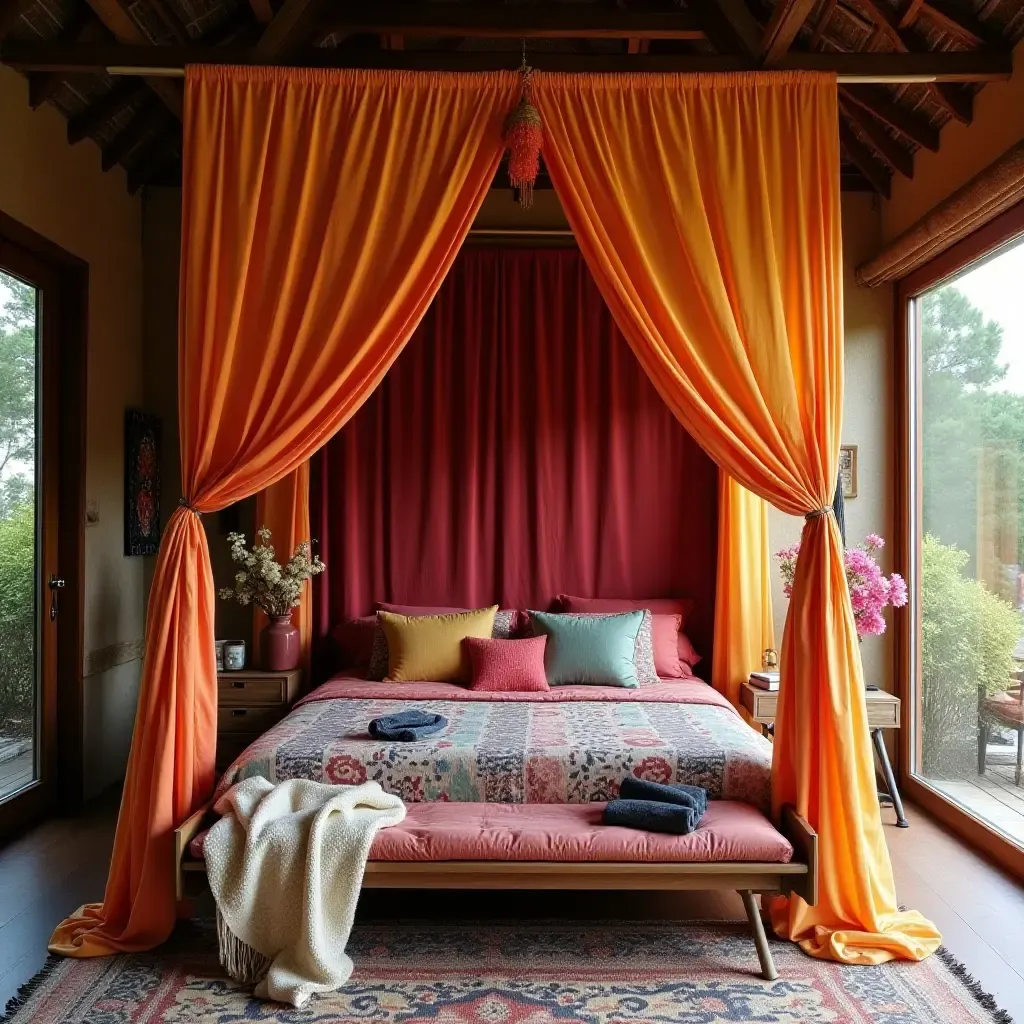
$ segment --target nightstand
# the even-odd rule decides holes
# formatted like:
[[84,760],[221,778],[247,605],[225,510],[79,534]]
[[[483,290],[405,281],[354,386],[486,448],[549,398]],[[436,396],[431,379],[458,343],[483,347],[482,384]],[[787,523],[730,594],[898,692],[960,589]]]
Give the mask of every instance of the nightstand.
[[[865,694],[868,723],[875,752],[878,758],[886,785],[887,795],[895,810],[899,827],[909,827],[884,741],[883,730],[901,728],[901,702],[899,697],[879,689],[868,689]],[[764,734],[769,735],[773,730],[779,692],[771,692],[754,686],[748,681],[741,683],[740,694],[741,704],[755,722],[760,725]]]
[[242,750],[284,716],[299,694],[302,676],[300,668],[287,672],[270,672],[251,670],[218,673],[218,714],[216,768],[219,773],[227,768]]

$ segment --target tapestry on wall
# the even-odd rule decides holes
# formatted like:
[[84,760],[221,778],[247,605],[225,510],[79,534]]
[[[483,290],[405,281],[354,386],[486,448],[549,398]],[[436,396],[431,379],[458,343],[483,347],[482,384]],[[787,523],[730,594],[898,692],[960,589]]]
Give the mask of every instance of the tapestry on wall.
[[127,409],[125,419],[125,517],[124,552],[126,556],[143,555],[156,555],[159,546],[160,534],[160,486],[161,422],[159,418],[134,409]]

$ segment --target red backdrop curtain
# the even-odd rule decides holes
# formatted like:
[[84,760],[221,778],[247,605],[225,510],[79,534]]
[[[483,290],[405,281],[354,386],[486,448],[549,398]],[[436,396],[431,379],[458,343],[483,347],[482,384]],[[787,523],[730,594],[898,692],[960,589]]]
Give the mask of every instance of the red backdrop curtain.
[[717,469],[670,412],[620,333],[579,251],[470,249],[462,251],[409,345],[362,409],[313,459],[312,530],[328,568],[318,594],[315,630],[321,636],[344,617],[368,613],[375,600],[477,606],[493,601],[512,607],[546,607],[556,593],[636,597],[684,594],[698,599],[686,630],[710,667],[716,563]]

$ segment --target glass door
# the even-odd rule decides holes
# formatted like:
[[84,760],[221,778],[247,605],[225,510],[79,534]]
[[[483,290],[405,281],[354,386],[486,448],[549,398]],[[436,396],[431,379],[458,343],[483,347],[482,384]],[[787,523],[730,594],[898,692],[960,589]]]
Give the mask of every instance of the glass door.
[[45,402],[45,395],[57,393],[47,383],[56,368],[47,365],[56,327],[57,288],[51,270],[9,243],[0,243],[0,825],[7,826],[34,816],[51,801],[54,787],[56,700],[56,619],[61,581],[56,566],[57,459],[50,454],[57,436],[56,424],[57,402]]
[[915,550],[912,585],[917,606],[914,664],[912,774],[937,795],[1016,846],[1024,847],[1024,487],[1024,245],[1019,238],[910,299],[912,449],[916,454],[912,539]]

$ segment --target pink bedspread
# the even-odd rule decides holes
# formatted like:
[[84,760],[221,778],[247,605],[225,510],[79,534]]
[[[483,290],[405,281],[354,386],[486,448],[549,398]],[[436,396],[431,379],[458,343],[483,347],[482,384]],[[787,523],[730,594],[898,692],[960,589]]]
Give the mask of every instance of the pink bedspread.
[[505,692],[477,691],[456,684],[436,682],[397,683],[374,681],[337,675],[297,702],[296,707],[315,702],[344,698],[355,699],[413,701],[510,702],[545,703],[580,702],[647,703],[696,704],[722,708],[735,715],[735,710],[725,697],[702,680],[663,680],[659,684],[632,689],[613,686],[581,685],[562,685],[540,692]]

